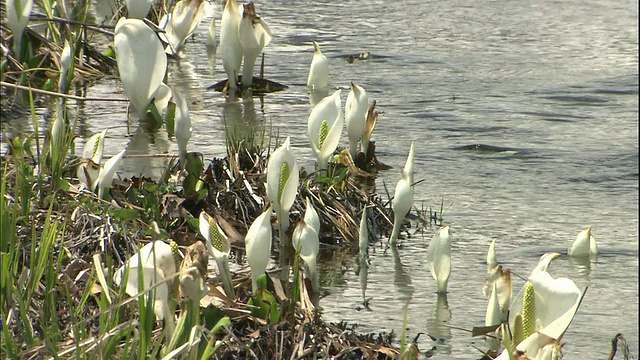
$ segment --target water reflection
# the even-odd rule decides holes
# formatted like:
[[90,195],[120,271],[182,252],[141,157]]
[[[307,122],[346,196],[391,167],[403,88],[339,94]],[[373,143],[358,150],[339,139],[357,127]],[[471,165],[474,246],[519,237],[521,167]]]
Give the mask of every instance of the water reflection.
[[[432,315],[427,318],[427,333],[437,339],[439,353],[450,354],[451,352],[451,347],[447,342],[452,338],[451,329],[448,325],[450,322],[452,315],[448,304],[447,293],[439,294],[438,295]],[[441,339],[446,341],[439,340]]]
[[310,100],[311,107],[313,107],[321,100],[325,97],[328,96],[329,91],[328,87],[324,89],[318,89],[310,90],[309,97],[309,102]]
[[169,83],[174,91],[180,91],[187,103],[191,113],[205,109],[203,101],[204,94],[207,90],[207,79],[196,71],[196,66],[192,63],[190,58],[185,57],[183,58],[177,58],[175,62],[169,62]]
[[234,93],[227,97],[223,106],[223,120],[225,127],[227,140],[231,140],[234,143],[244,142],[249,147],[253,144],[261,144],[264,139],[264,124],[260,120],[261,117],[257,115],[253,96],[251,90],[244,91],[240,99]]
[[159,179],[162,174],[162,171],[166,166],[168,159],[164,154],[170,153],[170,142],[165,132],[148,125],[142,121],[131,138],[127,148],[126,156],[123,160],[123,168],[128,176],[145,176],[150,177],[155,180]]
[[217,47],[216,36],[216,32],[215,28],[216,24],[215,18],[212,18],[211,23],[208,30],[206,46],[207,55],[210,67],[211,75],[216,77],[215,67],[216,53]]
[[359,257],[358,265],[356,269],[356,275],[359,276],[359,283],[362,295],[363,306],[368,310],[370,310],[368,305],[368,301],[366,296],[366,292],[368,283],[368,279],[369,267],[367,256],[366,254],[360,254]]
[[574,272],[575,272],[584,278],[588,278],[588,276],[591,272],[593,268],[595,268],[596,261],[596,256],[584,257],[575,257],[569,256],[569,263]]
[[391,246],[392,254],[394,262],[394,285],[398,293],[398,300],[402,301],[403,303],[407,303],[411,301],[414,289],[411,283],[411,278],[409,274],[404,270],[399,255],[398,250],[396,246]]
[[92,3],[94,4],[93,8],[96,22],[100,24],[108,24],[113,23],[113,19],[114,19],[119,7],[116,0],[97,0]]

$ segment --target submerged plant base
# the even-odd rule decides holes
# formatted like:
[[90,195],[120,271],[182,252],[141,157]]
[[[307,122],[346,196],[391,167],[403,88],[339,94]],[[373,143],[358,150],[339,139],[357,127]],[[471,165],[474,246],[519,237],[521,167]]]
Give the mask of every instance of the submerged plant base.
[[[288,89],[288,86],[272,81],[263,78],[253,77],[253,84],[246,89],[243,88],[242,81],[242,75],[240,75],[238,82],[237,93],[241,93],[246,90],[251,90],[255,94],[260,94],[271,93]],[[208,87],[208,89],[212,89],[219,92],[226,92],[230,90],[228,83],[228,79],[226,79]]]

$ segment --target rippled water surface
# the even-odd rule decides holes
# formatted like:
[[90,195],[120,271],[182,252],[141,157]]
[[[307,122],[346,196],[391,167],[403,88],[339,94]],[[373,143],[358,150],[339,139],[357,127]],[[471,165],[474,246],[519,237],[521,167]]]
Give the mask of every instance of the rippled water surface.
[[[571,277],[580,288],[589,287],[585,299],[565,337],[565,359],[606,359],[611,339],[618,331],[625,335],[636,358],[638,348],[638,1],[399,1],[258,1],[256,7],[276,35],[266,51],[266,78],[289,85],[288,90],[259,97],[230,101],[206,87],[226,77],[219,60],[212,69],[206,56],[205,41],[210,17],[201,24],[179,63],[171,62],[168,82],[189,97],[194,133],[189,146],[209,158],[225,156],[223,117],[228,123],[250,121],[269,125],[282,136],[290,136],[300,164],[312,169],[314,159],[306,138],[306,123],[310,108],[306,79],[313,51],[312,40],[317,40],[330,62],[330,84],[346,89],[351,80],[363,86],[383,113],[373,134],[380,160],[395,167],[378,178],[379,190],[384,180],[393,189],[412,139],[416,141],[415,180],[426,179],[416,187],[416,205],[437,207],[444,198],[444,220],[453,228],[452,269],[448,295],[439,297],[424,261],[433,227],[404,239],[398,255],[376,248],[371,257],[366,296],[371,296],[371,311],[361,310],[362,296],[359,277],[349,262],[343,270],[326,270],[322,281],[330,294],[320,301],[327,319],[357,323],[360,331],[401,331],[404,304],[408,304],[408,336],[424,332],[447,340],[437,348],[442,359],[467,359],[479,357],[472,345],[484,348],[483,340],[446,324],[466,329],[483,324],[487,302],[481,291],[486,269],[484,261],[491,238],[497,239],[498,260],[519,275],[526,276],[546,251],[564,252],[579,231],[591,224],[602,253],[594,262],[575,262],[563,255],[550,266],[551,275]],[[79,110],[84,117],[80,132],[87,136],[109,126],[106,156],[114,154],[130,141],[129,154],[177,152],[177,144],[162,131],[151,135],[126,120],[126,103],[89,103]],[[152,159],[125,159],[123,175],[142,174],[157,176],[167,159],[159,157]],[[89,89],[88,96],[124,97],[119,82],[105,78]],[[370,60],[348,64],[347,54],[370,51]],[[433,345],[423,336],[419,346],[426,350]],[[514,277],[514,292],[522,286],[523,280]],[[219,24],[221,9],[216,4],[214,15]],[[344,133],[341,145],[348,144]]]

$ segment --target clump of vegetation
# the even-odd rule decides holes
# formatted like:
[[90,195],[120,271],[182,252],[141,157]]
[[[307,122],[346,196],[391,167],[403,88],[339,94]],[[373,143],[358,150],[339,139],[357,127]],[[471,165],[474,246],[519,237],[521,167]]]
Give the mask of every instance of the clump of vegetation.
[[[211,290],[196,305],[178,296],[174,297],[177,320],[175,332],[167,339],[161,323],[155,320],[152,301],[140,296],[129,297],[113,280],[113,275],[142,245],[154,240],[175,241],[183,251],[199,241],[197,215],[203,210],[213,215],[230,238],[234,256],[240,262],[243,254],[243,239],[250,224],[262,211],[267,202],[264,184],[267,148],[230,137],[227,158],[211,160],[204,168],[202,158],[193,152],[188,155],[185,173],[180,177],[178,167],[169,170],[162,183],[135,177],[116,182],[108,191],[108,202],[83,188],[75,176],[76,163],[71,153],[74,141],[70,135],[57,147],[50,136],[44,143],[34,135],[8,140],[9,151],[3,158],[0,210],[2,218],[2,288],[0,302],[3,320],[2,351],[13,357],[28,357],[41,355],[119,357],[175,356],[203,358],[212,353],[217,359],[226,356],[287,357],[308,352],[332,355],[352,353],[380,358],[392,357],[397,353],[389,338],[364,336],[324,322],[298,272],[300,264],[295,264],[296,281],[283,283],[275,275],[264,278],[259,291],[252,295],[248,273],[234,274],[233,283],[238,298],[233,302],[219,288],[215,278],[205,278]],[[298,197],[292,210],[292,224],[296,223],[304,210],[303,197],[316,204],[321,220],[321,241],[334,249],[340,247],[358,252],[358,222],[354,221],[366,204],[374,209],[369,220],[376,235],[381,236],[390,231],[389,208],[377,195],[369,194],[358,188],[344,165],[337,164],[331,171],[332,176],[318,177],[303,173]],[[52,161],[61,162],[56,171]],[[200,316],[188,317],[190,310]]]

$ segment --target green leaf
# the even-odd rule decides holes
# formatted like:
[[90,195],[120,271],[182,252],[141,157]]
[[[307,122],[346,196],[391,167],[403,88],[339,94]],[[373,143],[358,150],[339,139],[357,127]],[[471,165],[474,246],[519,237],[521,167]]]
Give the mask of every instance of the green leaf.
[[119,209],[114,208],[109,211],[112,217],[113,217],[118,220],[124,221],[125,220],[134,220],[139,218],[140,216],[138,211],[134,209],[123,209],[125,208]]
[[165,118],[166,125],[166,129],[169,136],[172,137],[174,136],[175,118],[176,104],[173,102],[169,102]]
[[214,305],[209,305],[208,307],[200,309],[203,316],[204,322],[204,326],[212,331],[216,331],[215,328],[221,326],[220,323],[225,317],[223,312],[219,309],[213,306]]
[[203,161],[200,153],[194,152],[190,152],[186,154],[186,169],[188,173],[198,178],[202,175],[203,169]]
[[153,101],[148,105],[147,109],[147,113],[151,113],[153,120],[155,120],[154,129],[158,128],[163,122],[162,116],[159,112]]

